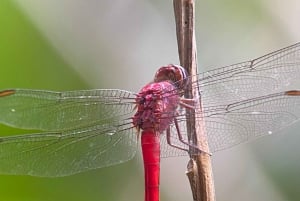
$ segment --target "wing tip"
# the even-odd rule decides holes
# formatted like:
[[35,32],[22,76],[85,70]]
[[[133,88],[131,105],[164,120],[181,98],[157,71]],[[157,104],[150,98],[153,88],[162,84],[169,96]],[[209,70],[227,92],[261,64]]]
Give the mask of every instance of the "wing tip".
[[300,96],[300,91],[298,90],[291,90],[289,91],[285,91],[284,94],[290,96]]
[[16,91],[11,89],[7,90],[4,90],[0,91],[0,97],[3,97],[15,94]]

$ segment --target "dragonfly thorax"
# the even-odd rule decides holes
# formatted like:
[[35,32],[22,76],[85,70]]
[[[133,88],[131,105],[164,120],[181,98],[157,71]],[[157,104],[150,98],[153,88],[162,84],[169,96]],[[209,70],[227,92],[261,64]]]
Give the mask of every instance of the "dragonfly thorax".
[[177,106],[178,106],[180,99],[177,89],[171,82],[167,81],[163,81],[161,82],[156,82],[148,84],[140,90],[136,98],[137,107],[137,111],[133,118],[133,125],[139,129],[146,130],[151,130],[157,132],[161,132],[165,130],[170,124],[173,121]]

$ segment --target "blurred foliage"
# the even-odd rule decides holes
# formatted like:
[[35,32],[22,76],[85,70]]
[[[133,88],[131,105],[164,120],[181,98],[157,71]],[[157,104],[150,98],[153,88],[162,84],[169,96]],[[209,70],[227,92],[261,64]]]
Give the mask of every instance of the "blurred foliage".
[[56,52],[47,42],[45,38],[38,32],[33,25],[12,2],[13,1],[5,0],[0,2],[0,25],[1,23],[0,40],[1,45],[0,52],[0,65],[1,79],[0,88],[15,87],[49,89],[54,89],[59,90],[68,89],[68,90],[81,88],[86,86],[80,78]]

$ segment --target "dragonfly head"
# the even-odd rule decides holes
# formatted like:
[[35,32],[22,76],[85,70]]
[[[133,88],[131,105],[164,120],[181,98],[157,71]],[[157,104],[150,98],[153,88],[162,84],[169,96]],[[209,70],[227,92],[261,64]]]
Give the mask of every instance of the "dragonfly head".
[[169,81],[174,85],[175,85],[177,89],[182,90],[185,88],[188,82],[188,75],[185,69],[179,65],[169,64],[170,65],[160,67],[156,73],[154,78],[154,82]]

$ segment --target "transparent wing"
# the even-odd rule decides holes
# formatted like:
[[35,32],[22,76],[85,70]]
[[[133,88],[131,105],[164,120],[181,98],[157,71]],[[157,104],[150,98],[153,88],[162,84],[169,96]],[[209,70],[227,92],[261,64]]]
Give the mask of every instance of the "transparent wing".
[[[300,119],[300,91],[298,91],[296,95],[288,94],[288,92],[277,93],[238,102],[228,105],[221,105],[214,107],[210,107],[204,108],[203,118],[196,119],[198,123],[204,124],[206,133],[207,134],[210,152],[214,152],[229,148],[238,144],[248,142],[263,136],[269,135],[277,132],[287,126],[294,123]],[[163,157],[186,155],[186,151],[175,148],[171,146],[166,146],[167,141],[165,132],[162,136],[161,148]],[[188,141],[186,127],[186,115],[185,110],[182,110],[181,114],[176,117],[180,128],[179,132],[183,138],[183,141],[193,146],[197,146]],[[172,144],[188,150],[188,146],[180,141],[178,133],[174,124],[171,124],[171,135],[170,137]]]
[[299,88],[300,84],[300,42],[293,45],[279,50],[253,60],[209,71],[198,75],[198,82],[193,84],[199,87],[201,94],[201,101],[204,107],[232,104],[233,103],[249,99],[266,95]]
[[[211,152],[228,148],[238,144],[252,140],[258,137],[267,135],[273,133],[298,120],[300,111],[299,105],[300,99],[298,95],[289,95],[284,92],[293,89],[300,89],[300,42],[293,45],[274,52],[250,61],[220,68],[197,75],[197,82],[193,83],[193,87],[199,87],[200,91],[199,100],[203,106],[203,119],[198,119],[198,122],[204,123],[208,137]],[[173,156],[186,154],[182,150],[163,145],[166,141],[166,136],[162,135],[162,144],[163,156]],[[191,144],[187,139],[185,110],[181,109],[177,118],[180,125],[180,132],[185,141]],[[186,149],[189,148],[178,139],[178,132],[173,124],[171,126],[172,130],[170,138],[173,139],[174,144]]]
[[216,151],[224,149],[240,143],[249,141],[257,137],[267,135],[277,131],[299,119],[299,109],[300,100],[299,96],[287,95],[284,91],[295,89],[300,89],[300,42],[293,45],[255,59],[251,61],[217,69],[199,75],[199,85],[201,92],[201,102],[203,106],[204,117],[204,121],[209,140],[209,143],[211,151]]
[[118,90],[99,90],[68,92],[63,93],[26,90],[7,90],[0,93],[0,115],[1,122],[10,125],[23,128],[32,128],[51,131],[44,133],[4,137],[0,137],[0,173],[9,174],[21,174],[52,177],[63,176],[73,174],[91,169],[112,165],[126,161],[132,158],[135,154],[137,142],[137,137],[135,131],[132,127],[131,120],[134,105],[132,100],[133,95],[129,92]]
[[108,166],[124,162],[130,160],[135,154],[137,144],[136,141],[137,136],[133,134],[133,129],[121,130],[117,132],[115,127],[111,128],[102,126],[92,126],[94,127],[85,128],[57,133],[57,132],[5,137],[0,138],[0,173],[5,174],[32,175],[36,176],[51,177],[65,176],[96,168]]
[[299,120],[300,116],[300,95],[288,95],[284,92],[256,98],[239,102],[229,105],[216,108],[208,108],[204,109],[204,122],[208,138],[210,150],[213,152],[228,148],[238,144],[250,141],[262,136],[270,135]]
[[7,125],[25,129],[35,129],[51,131],[57,131],[78,128],[82,128],[94,123],[105,124],[118,118],[129,118],[128,114],[133,112],[134,104],[134,96],[131,92],[120,90],[89,90],[62,92],[45,91],[22,89],[14,89],[0,92],[0,122]]

